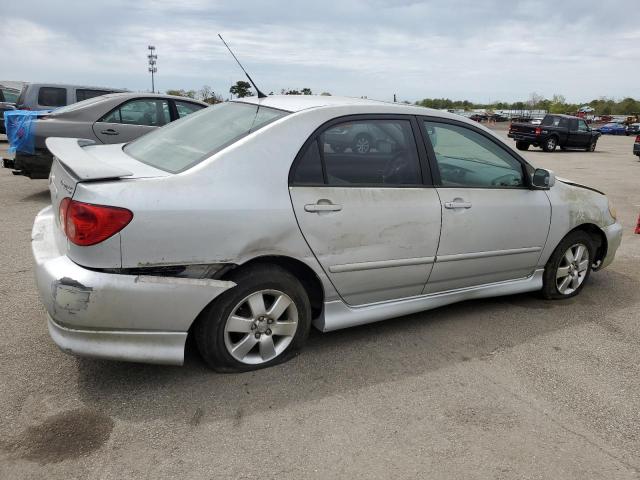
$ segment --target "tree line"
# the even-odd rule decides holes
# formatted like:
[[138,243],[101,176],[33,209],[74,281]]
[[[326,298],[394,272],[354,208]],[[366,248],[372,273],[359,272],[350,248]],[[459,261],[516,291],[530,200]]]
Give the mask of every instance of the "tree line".
[[563,95],[554,94],[550,99],[536,93],[532,93],[527,101],[508,102],[476,103],[466,100],[453,100],[446,98],[428,98],[415,102],[416,105],[438,109],[460,109],[467,110],[476,109],[499,110],[543,110],[553,113],[574,113],[584,106],[588,106],[594,109],[595,113],[599,115],[627,115],[640,113],[640,100],[628,97],[618,101],[614,99],[603,97],[579,104],[567,102]]
[[[170,89],[166,91],[166,94],[191,98],[200,100],[210,104],[220,103],[224,101],[223,96],[215,91],[209,85],[205,85],[198,90]],[[250,82],[240,80],[231,86],[228,93],[233,97],[240,98],[248,97],[254,95]],[[297,89],[281,89],[280,94],[285,95],[312,95],[313,93],[309,87]],[[328,96],[332,95],[328,92],[323,92],[319,95]],[[275,93],[270,91],[269,96]]]

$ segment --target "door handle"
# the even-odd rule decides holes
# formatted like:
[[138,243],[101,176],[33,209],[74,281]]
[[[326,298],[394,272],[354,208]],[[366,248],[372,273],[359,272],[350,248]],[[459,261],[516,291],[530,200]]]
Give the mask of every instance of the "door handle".
[[317,213],[322,212],[333,212],[342,210],[342,205],[333,204],[329,203],[318,203],[314,204],[308,204],[304,206],[304,210],[307,212]]
[[120,135],[118,134],[120,133],[113,129],[105,129],[107,130],[103,130],[99,133],[106,135]]
[[472,204],[469,202],[457,201],[454,201],[450,202],[445,202],[444,204],[445,208],[450,209],[456,209],[461,208],[468,209],[472,207]]

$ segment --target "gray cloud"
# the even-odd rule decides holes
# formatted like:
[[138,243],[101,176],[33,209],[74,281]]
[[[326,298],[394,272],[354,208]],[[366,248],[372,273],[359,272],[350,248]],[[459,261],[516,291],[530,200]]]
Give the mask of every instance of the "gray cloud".
[[446,1],[363,1],[283,2],[187,0],[153,0],[96,2],[71,0],[24,0],[3,6],[3,16],[12,28],[0,30],[0,41],[3,46],[3,78],[83,83],[145,89],[149,83],[145,62],[148,43],[158,48],[158,88],[196,88],[206,83],[225,94],[231,83],[243,77],[215,35],[221,32],[265,91],[307,86],[318,92],[389,99],[396,92],[401,100],[444,96],[482,101],[520,99],[535,91],[549,96],[560,92],[572,101],[586,100],[599,96],[639,96],[640,32],[637,27],[636,0],[618,0],[615,10],[604,2],[538,0],[534,1],[470,0]]

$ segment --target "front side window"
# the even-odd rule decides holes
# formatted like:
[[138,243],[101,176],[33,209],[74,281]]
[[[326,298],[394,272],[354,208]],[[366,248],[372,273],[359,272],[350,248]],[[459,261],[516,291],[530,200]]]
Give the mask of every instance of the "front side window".
[[162,126],[170,122],[169,104],[167,100],[144,99],[130,101],[122,105],[101,118],[99,121],[107,123],[120,123],[124,124],[157,127]]
[[421,173],[416,144],[410,120],[359,120],[340,123],[325,130],[319,137],[320,154],[323,161],[327,184],[337,186],[360,185],[417,185],[422,183]]
[[585,132],[589,130],[589,129],[585,121],[583,120],[579,120],[578,123],[578,131]]
[[127,154],[144,163],[172,173],[176,173],[187,169],[262,127],[289,114],[287,112],[253,104],[238,102],[226,102],[206,108],[143,136],[128,144],[124,150]]
[[188,102],[175,100],[175,105],[180,119],[190,114],[200,110],[205,107],[201,105],[196,104]]
[[38,95],[38,104],[42,106],[58,107],[67,105],[67,92],[65,88],[53,87],[40,87]]
[[424,123],[427,140],[432,145],[440,175],[440,185],[444,187],[509,188],[525,186],[522,164],[505,150],[483,135],[471,129],[451,124],[426,121]]

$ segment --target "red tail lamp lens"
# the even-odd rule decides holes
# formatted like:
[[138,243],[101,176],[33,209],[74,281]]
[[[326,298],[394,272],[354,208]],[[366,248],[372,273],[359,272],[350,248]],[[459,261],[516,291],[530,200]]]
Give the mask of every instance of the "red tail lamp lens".
[[73,243],[80,246],[88,246],[97,244],[107,239],[123,229],[133,219],[133,213],[127,209],[109,206],[89,204],[65,198],[60,204],[60,219],[61,225],[68,239]]

